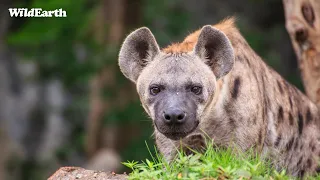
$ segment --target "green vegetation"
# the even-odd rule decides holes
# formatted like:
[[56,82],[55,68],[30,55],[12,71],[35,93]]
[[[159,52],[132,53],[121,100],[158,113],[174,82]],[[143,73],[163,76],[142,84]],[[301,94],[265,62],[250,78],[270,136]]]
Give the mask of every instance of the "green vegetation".
[[[199,153],[194,151],[195,155],[185,155],[182,151],[178,151],[177,155],[173,162],[169,164],[164,159],[158,152],[151,156],[151,160],[147,159],[141,162],[131,161],[123,163],[126,166],[133,170],[129,175],[129,179],[133,180],[140,179],[166,180],[179,179],[191,180],[196,179],[210,180],[219,179],[241,179],[262,180],[266,179],[271,180],[283,180],[296,179],[286,175],[285,170],[279,172],[275,170],[271,163],[265,160],[263,162],[260,157],[252,151],[249,151],[245,153],[236,153],[231,149],[224,150],[216,148],[209,144],[207,150],[203,153]],[[309,177],[306,179],[320,179],[320,175],[313,177]]]

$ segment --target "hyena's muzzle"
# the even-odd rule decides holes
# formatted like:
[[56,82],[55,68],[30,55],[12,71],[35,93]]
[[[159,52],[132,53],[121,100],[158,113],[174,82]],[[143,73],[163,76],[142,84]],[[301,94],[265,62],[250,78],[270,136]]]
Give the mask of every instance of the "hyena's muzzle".
[[188,98],[186,93],[172,92],[169,92],[162,94],[162,96],[158,97],[158,101],[156,101],[154,108],[155,113],[155,117],[154,121],[155,125],[160,132],[170,139],[177,140],[186,136],[195,130],[199,124],[199,120],[197,119],[196,112],[197,107],[195,102],[190,97]]

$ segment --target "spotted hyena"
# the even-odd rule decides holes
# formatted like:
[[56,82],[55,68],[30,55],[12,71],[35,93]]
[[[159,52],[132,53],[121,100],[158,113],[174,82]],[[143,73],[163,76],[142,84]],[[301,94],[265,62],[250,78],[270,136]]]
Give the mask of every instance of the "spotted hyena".
[[182,141],[196,148],[203,145],[203,134],[209,135],[217,146],[224,147],[234,146],[244,151],[252,147],[265,157],[271,158],[278,169],[285,168],[291,174],[295,176],[302,176],[319,171],[318,163],[320,152],[319,112],[315,104],[311,102],[308,98],[295,87],[290,84],[264,62],[251,48],[235,26],[233,18],[229,18],[216,25],[207,25],[186,37],[184,42],[173,44],[161,50],[150,30],[145,27],[135,30],[125,40],[119,53],[119,65],[123,74],[132,81],[136,83],[137,90],[142,104],[145,110],[152,119],[155,127],[156,144],[162,154],[169,160],[175,156],[177,148]]

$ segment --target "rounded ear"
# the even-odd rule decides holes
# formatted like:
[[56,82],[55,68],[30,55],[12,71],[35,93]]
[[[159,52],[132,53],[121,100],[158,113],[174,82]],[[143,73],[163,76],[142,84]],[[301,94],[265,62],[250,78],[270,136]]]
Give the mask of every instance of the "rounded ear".
[[202,29],[197,42],[193,50],[194,54],[201,58],[208,66],[210,66],[217,79],[218,79],[229,73],[233,67],[235,58],[233,48],[230,41],[224,33],[217,29],[209,25],[205,25]]
[[123,43],[119,53],[119,59],[118,59],[121,72],[129,79],[134,82],[136,82],[140,74],[143,69],[149,62],[153,60],[156,55],[159,54],[160,50],[158,45],[152,33],[148,28],[144,27],[136,30],[127,36]]

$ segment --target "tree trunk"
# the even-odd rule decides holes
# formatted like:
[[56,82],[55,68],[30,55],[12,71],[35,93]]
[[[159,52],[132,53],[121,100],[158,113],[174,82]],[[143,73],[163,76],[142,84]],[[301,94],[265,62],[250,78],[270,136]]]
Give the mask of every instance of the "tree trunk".
[[13,165],[9,172],[9,163],[13,163],[13,160],[20,160],[21,157],[19,153],[21,149],[17,147],[17,143],[14,138],[10,134],[10,126],[9,122],[14,119],[10,117],[13,115],[10,112],[10,103],[14,102],[9,100],[11,100],[13,89],[10,85],[14,84],[10,76],[11,71],[8,70],[8,64],[12,63],[9,58],[7,51],[7,47],[5,39],[8,32],[11,21],[8,12],[8,7],[10,7],[10,1],[5,0],[0,2],[0,96],[1,100],[0,105],[0,146],[1,144],[0,153],[0,180],[17,179],[19,178],[19,169],[16,164],[11,164]]
[[[102,128],[101,128],[103,116],[109,108],[111,106],[109,102],[104,101],[102,97],[103,92],[103,88],[109,84],[114,84],[115,78],[114,67],[105,67],[91,80],[90,97],[90,111],[88,121],[88,129],[86,143],[86,147],[89,157],[93,156],[101,146],[99,141],[101,133]],[[124,30],[123,24],[124,20],[124,13],[125,9],[124,0],[113,1],[111,0],[102,0],[95,26],[96,26],[95,35],[97,42],[102,46],[107,46],[109,42],[113,42],[115,44],[119,44]],[[113,149],[112,141],[108,142]],[[106,28],[108,25],[108,29]]]
[[[130,102],[137,99],[135,87],[132,83],[127,82],[121,90],[117,90],[112,99],[104,98],[102,94],[106,91],[110,91],[116,88],[118,83],[117,84],[116,76],[119,71],[117,59],[105,59],[114,62],[109,63],[103,67],[101,69],[92,79],[90,83],[90,109],[88,119],[88,125],[86,139],[86,151],[90,159],[103,148],[115,151],[119,151],[119,147],[123,147],[123,143],[127,142],[128,137],[120,135],[118,134],[123,133],[124,124],[120,124],[104,127],[102,121],[104,116],[114,109],[123,109]],[[141,0],[131,1],[133,0],[102,0],[98,16],[97,15],[94,36],[99,44],[107,49],[114,48],[118,48],[124,37],[124,35],[140,24],[141,16]],[[134,134],[129,137],[134,137]]]
[[298,61],[301,73],[305,91],[308,97],[317,104],[317,105],[320,110],[320,0],[283,0],[286,22],[286,28],[290,36]]

